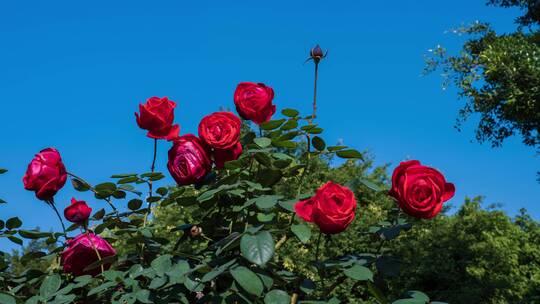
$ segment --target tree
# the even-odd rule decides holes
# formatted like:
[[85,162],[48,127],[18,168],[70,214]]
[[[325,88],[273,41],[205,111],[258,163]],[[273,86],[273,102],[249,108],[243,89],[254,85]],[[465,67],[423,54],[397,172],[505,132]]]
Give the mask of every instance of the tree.
[[540,36],[539,28],[540,2],[535,0],[489,0],[488,5],[507,7],[515,6],[524,9],[524,15],[516,20],[518,27],[514,33],[498,34],[486,23],[476,23],[456,30],[457,33],[471,35],[470,39],[465,42],[461,51],[455,55],[450,55],[439,45],[427,59],[426,73],[439,69],[443,71],[445,85],[452,83],[457,87],[459,96],[467,101],[459,113],[456,126],[457,128],[473,114],[478,114],[480,118],[476,131],[476,139],[481,142],[489,142],[494,146],[500,146],[505,139],[513,135],[520,135],[524,144],[538,150],[540,146]]

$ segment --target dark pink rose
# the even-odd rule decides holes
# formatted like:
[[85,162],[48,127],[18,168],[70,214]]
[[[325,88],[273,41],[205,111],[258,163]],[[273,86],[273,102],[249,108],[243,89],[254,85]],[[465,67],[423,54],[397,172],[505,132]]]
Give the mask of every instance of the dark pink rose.
[[[94,276],[102,272],[100,266],[87,271],[83,271],[86,267],[99,260],[96,250],[102,259],[107,257],[116,255],[116,251],[107,241],[92,233],[83,233],[67,241],[67,245],[61,255],[61,264],[62,262],[64,272],[73,274],[75,276],[87,274]],[[109,268],[111,264],[103,264],[105,270]]]
[[243,82],[237,85],[234,95],[234,101],[237,110],[241,117],[247,120],[251,120],[257,124],[269,121],[274,113],[276,112],[276,106],[271,103],[274,97],[274,90],[262,83]]
[[89,217],[93,209],[87,205],[85,201],[78,201],[73,197],[69,206],[64,209],[64,215],[67,220],[71,222],[77,223],[81,223],[86,221]]
[[192,134],[186,134],[174,141],[173,146],[168,153],[168,159],[167,168],[172,176],[179,185],[187,185],[201,182],[210,171],[211,169],[211,162],[209,150],[199,138]]
[[65,184],[67,177],[67,173],[59,152],[53,148],[47,148],[40,151],[31,161],[23,178],[24,187],[26,190],[35,191],[36,197],[41,200],[50,201],[54,196]]

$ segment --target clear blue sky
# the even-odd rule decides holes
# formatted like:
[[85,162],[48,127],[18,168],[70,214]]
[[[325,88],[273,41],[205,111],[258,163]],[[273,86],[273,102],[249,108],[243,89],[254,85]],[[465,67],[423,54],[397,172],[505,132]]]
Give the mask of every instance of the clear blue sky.
[[[3,1],[0,5],[0,87],[2,130],[0,166],[11,170],[0,178],[0,197],[10,202],[0,207],[1,218],[19,215],[27,227],[60,228],[51,210],[23,188],[21,179],[29,161],[39,149],[51,146],[59,149],[69,170],[94,183],[107,180],[109,174],[146,171],[150,164],[152,143],[136,125],[134,115],[139,103],[151,96],[168,96],[179,103],[175,116],[182,133],[195,132],[200,118],[222,106],[233,108],[232,96],[236,84],[241,81],[263,82],[275,88],[277,108],[293,107],[308,112],[312,91],[312,65],[303,64],[310,47],[317,43],[331,52],[320,68],[320,124],[324,127],[327,143],[342,141],[361,150],[369,149],[379,165],[388,162],[394,165],[407,158],[414,158],[440,169],[458,188],[452,204],[459,205],[465,196],[486,195],[486,203],[503,203],[503,209],[513,215],[523,206],[540,219],[540,186],[535,180],[540,161],[532,149],[522,146],[519,140],[509,140],[501,150],[474,142],[473,121],[460,134],[452,127],[461,104],[453,90],[443,91],[438,75],[421,77],[424,53],[439,43],[456,50],[465,38],[445,33],[448,29],[480,19],[491,22],[500,31],[511,31],[517,11],[485,6],[482,0],[428,1],[280,1],[92,1]],[[58,206],[63,210],[74,192],[69,185],[57,195]],[[165,172],[167,144],[161,143],[157,168]],[[89,201],[96,210],[105,204],[86,193],[76,197]]]

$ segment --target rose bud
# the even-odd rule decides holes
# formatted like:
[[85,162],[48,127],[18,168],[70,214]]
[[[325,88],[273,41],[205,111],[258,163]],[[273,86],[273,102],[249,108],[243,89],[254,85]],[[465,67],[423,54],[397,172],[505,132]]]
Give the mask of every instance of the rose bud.
[[306,200],[296,203],[294,207],[297,215],[308,222],[312,222],[319,226],[322,233],[329,234],[335,234],[344,231],[354,219],[357,203],[353,192],[348,188],[330,181],[319,188],[314,196]]
[[441,211],[443,204],[454,196],[455,188],[452,183],[448,183],[440,172],[433,168],[421,165],[419,161],[415,160],[409,160],[401,163],[394,171],[392,177],[392,187],[389,194],[396,199],[400,208],[409,215],[418,218],[429,219],[434,217]]
[[196,237],[202,234],[202,228],[198,226],[192,226],[190,230],[190,233],[191,237]]
[[175,140],[172,147],[168,152],[168,160],[167,167],[171,175],[179,185],[186,185],[198,183],[204,180],[206,175],[211,171],[211,162],[209,150],[199,138],[192,134],[186,134]]
[[74,197],[71,200],[71,205],[70,205],[64,209],[64,215],[67,220],[74,223],[81,223],[86,221],[89,217],[93,209],[87,205],[85,201],[77,201]]
[[324,53],[320,46],[317,44],[315,47],[310,50],[310,58],[315,61],[316,65],[317,64],[321,61],[320,60],[326,57],[326,53]]
[[276,112],[276,106],[271,103],[274,97],[274,90],[262,83],[243,82],[237,85],[234,95],[234,101],[237,110],[241,117],[247,120],[251,120],[257,124],[269,121],[274,113]]
[[[103,259],[107,257],[116,255],[116,251],[107,241],[92,233],[83,233],[85,234],[80,234],[73,239],[67,240],[67,245],[61,255],[61,262],[65,273],[70,273],[76,276],[87,274],[94,276],[102,272],[100,266],[85,272],[84,269],[93,263],[99,260],[99,258]],[[102,269],[107,270],[110,266],[110,264],[104,264]],[[99,252],[99,257],[95,252]]]
[[216,112],[204,117],[201,121],[198,128],[199,138],[212,148],[226,150],[235,147],[239,141],[240,137],[241,121],[236,115],[230,112]]
[[242,145],[239,141],[235,146],[229,149],[214,149],[213,156],[214,156],[214,160],[216,167],[220,169],[223,168],[225,163],[229,161],[237,160],[242,153],[243,151]]
[[67,177],[67,172],[60,155],[56,149],[52,148],[47,148],[40,151],[31,161],[23,178],[24,189],[28,190],[35,191],[36,197],[41,200],[50,201],[54,196],[65,184]]
[[140,128],[148,131],[147,136],[156,139],[161,139],[172,140],[178,137],[179,133],[179,124],[173,125],[174,117],[174,108],[176,107],[176,103],[170,100],[166,97],[161,98],[157,97],[152,97],[147,100],[146,104],[140,104],[139,109],[140,113],[135,113],[137,123]]

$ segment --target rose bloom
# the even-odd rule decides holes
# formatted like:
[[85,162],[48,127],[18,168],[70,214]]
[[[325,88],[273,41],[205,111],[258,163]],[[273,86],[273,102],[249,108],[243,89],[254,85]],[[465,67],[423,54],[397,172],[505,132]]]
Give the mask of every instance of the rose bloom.
[[214,157],[214,161],[215,163],[217,168],[223,168],[225,163],[226,162],[238,159],[241,154],[242,154],[243,150],[242,146],[240,142],[238,142],[235,146],[229,149],[214,149],[213,155]]
[[234,95],[234,101],[237,110],[241,117],[247,120],[251,120],[257,124],[269,121],[274,113],[276,112],[276,106],[271,103],[274,97],[274,90],[262,83],[243,82],[237,85]]
[[93,209],[87,205],[85,201],[78,201],[73,197],[69,206],[64,209],[64,215],[67,220],[74,223],[81,223],[86,221],[89,217]]
[[416,160],[409,160],[401,163],[394,171],[392,177],[392,187],[389,194],[396,199],[400,208],[406,213],[417,218],[429,219],[434,217],[441,211],[443,204],[454,196],[455,188],[452,183],[448,183],[440,172],[433,168],[422,165]]
[[[96,250],[98,251],[102,259],[116,254],[115,250],[107,241],[92,233],[83,233],[67,241],[67,245],[61,255],[61,264],[62,262],[64,272],[71,273],[75,276],[87,274],[94,276],[102,272],[100,266],[85,272],[84,270],[86,267],[99,260]],[[104,269],[107,270],[110,266],[110,264],[104,264]]]
[[174,108],[176,107],[176,103],[170,100],[166,97],[161,98],[157,97],[150,97],[145,104],[140,104],[139,109],[140,113],[135,113],[137,123],[140,128],[148,131],[147,136],[151,138],[160,139],[172,140],[178,137],[179,133],[179,124],[173,125],[174,117]]
[[172,176],[179,185],[187,185],[201,182],[210,171],[211,169],[211,162],[209,150],[199,138],[192,134],[186,134],[174,141],[173,147],[169,150],[167,168]]
[[67,172],[60,155],[56,149],[52,148],[47,148],[40,151],[31,161],[23,178],[24,189],[28,190],[35,191],[36,197],[41,200],[50,201],[54,196],[65,184],[67,177]]
[[235,147],[239,141],[240,136],[241,122],[239,118],[234,114],[230,112],[216,112],[206,116],[200,121],[198,129],[199,136],[206,144],[215,149],[219,149],[226,150]]
[[342,232],[350,225],[354,218],[357,204],[354,194],[350,189],[333,182],[329,181],[317,190],[314,196],[306,200],[296,203],[294,207],[297,215],[308,222],[312,222],[319,226],[322,233],[329,234],[334,234]]

